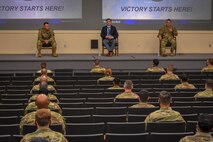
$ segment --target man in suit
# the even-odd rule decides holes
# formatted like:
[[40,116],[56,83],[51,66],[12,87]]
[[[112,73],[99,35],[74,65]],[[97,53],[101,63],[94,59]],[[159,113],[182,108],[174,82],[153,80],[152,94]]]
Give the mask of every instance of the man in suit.
[[103,27],[101,33],[101,38],[102,36],[104,46],[106,47],[109,52],[107,56],[111,56],[110,57],[113,55],[113,51],[115,47],[116,41],[117,37],[118,39],[118,34],[117,30],[115,26],[112,26],[112,19],[106,19],[106,26]]

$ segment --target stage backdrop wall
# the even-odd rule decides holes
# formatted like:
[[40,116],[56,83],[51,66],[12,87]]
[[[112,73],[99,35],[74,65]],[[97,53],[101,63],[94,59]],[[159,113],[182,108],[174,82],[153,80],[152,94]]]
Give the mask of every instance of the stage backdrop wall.
[[[62,31],[58,30],[55,31],[56,39],[58,46],[57,52],[60,54],[94,54],[94,53],[98,54],[98,49],[90,49],[90,41],[93,39],[99,39],[99,49],[101,49],[101,44],[100,31],[93,30],[89,31],[88,30],[84,31],[83,30],[77,31],[78,30],[72,31]],[[120,35],[119,39],[120,47],[120,53],[124,54],[133,53],[157,53],[159,49],[159,41],[156,36],[159,31],[119,31]],[[27,31],[18,31],[0,31],[0,45],[1,47],[0,54],[35,54],[36,52],[37,31],[33,30],[34,31],[25,30]],[[213,53],[213,31],[179,31],[179,35],[177,39],[178,47],[178,53]]]

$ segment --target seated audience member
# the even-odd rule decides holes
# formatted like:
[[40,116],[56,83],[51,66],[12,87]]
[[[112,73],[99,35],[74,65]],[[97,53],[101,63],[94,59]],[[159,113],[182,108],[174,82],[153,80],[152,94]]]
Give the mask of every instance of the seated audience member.
[[140,97],[136,94],[132,92],[133,86],[133,82],[130,80],[126,80],[124,84],[124,92],[120,94],[115,97],[115,102],[117,98],[118,99],[138,99],[140,102]]
[[[66,123],[64,117],[59,114],[59,113],[52,111],[48,109],[49,104],[49,101],[47,96],[43,94],[42,94],[38,96],[37,97],[36,99],[37,111],[41,109],[47,109],[50,111],[51,115],[51,124],[61,124],[63,129],[64,135],[66,131]],[[23,117],[22,118],[20,124],[20,134],[24,133],[23,132],[23,128],[24,124],[28,124],[33,125],[35,124],[36,115],[36,111],[34,111],[32,112],[27,114]]]
[[149,92],[146,90],[141,90],[139,93],[140,100],[139,104],[133,105],[132,108],[154,108],[155,106],[151,104],[148,103],[149,97]]
[[171,97],[170,93],[166,91],[161,91],[163,92],[160,92],[159,98],[158,100],[160,105],[160,109],[156,111],[153,112],[146,117],[145,122],[145,123],[156,122],[185,122],[185,121],[179,112],[175,111],[170,107]]
[[181,139],[179,142],[213,142],[213,138],[210,132],[211,132],[211,131],[213,127],[213,120],[212,116],[211,116],[207,114],[201,114],[198,118],[198,120],[197,131],[195,135],[191,136],[187,136]]
[[100,81],[113,81],[114,79],[114,77],[112,77],[112,69],[110,68],[106,68],[104,74],[105,76],[97,80]]
[[213,72],[213,58],[209,58],[206,62],[206,64],[207,66],[202,69],[201,72]]
[[197,98],[208,98],[213,97],[213,79],[207,79],[205,85],[205,91],[199,92],[193,97]]
[[37,71],[37,73],[41,73],[41,70],[44,68],[48,70],[47,71],[48,75],[50,73],[52,73],[52,71],[48,69],[47,68],[47,64],[44,62],[45,63],[41,63],[41,69]]
[[36,81],[40,81],[41,77],[43,76],[47,76],[47,81],[50,82],[55,82],[54,79],[48,76],[47,70],[48,69],[45,68],[41,69],[41,76],[36,78],[34,81],[35,84]]
[[38,142],[38,139],[40,139],[40,141],[39,142],[45,142],[45,140],[49,142],[68,142],[67,140],[61,133],[53,131],[48,127],[50,126],[52,122],[51,121],[52,114],[50,110],[46,109],[39,109],[39,111],[38,109],[34,115],[35,119],[36,120],[34,120],[37,127],[37,130],[35,132],[31,133],[30,133],[26,135],[22,138],[21,142]]
[[185,74],[184,73],[181,77],[181,84],[176,85],[175,88],[176,89],[196,89],[196,88],[193,84],[189,84],[188,81],[188,76]]
[[119,78],[115,77],[117,78],[114,78],[113,82],[113,86],[107,89],[113,90],[122,89],[124,88],[122,87],[120,87],[121,82]]
[[153,66],[147,69],[146,72],[165,72],[165,69],[161,67],[159,67],[159,60],[158,59],[154,59],[153,62]]
[[178,75],[177,75],[173,73],[174,67],[172,64],[169,64],[166,71],[167,71],[166,74],[162,75],[159,80],[179,80],[179,79]]
[[90,72],[93,73],[104,73],[105,72],[105,68],[102,68],[100,65],[100,60],[99,59],[95,59],[94,64],[93,62],[94,67],[92,68]]

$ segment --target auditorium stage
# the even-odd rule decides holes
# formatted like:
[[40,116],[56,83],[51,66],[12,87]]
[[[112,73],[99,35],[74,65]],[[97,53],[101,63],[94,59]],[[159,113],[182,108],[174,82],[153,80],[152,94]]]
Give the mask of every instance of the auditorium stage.
[[206,58],[213,58],[213,54],[179,54],[173,57],[168,56],[166,57],[161,57],[156,54],[121,54],[118,56],[109,57],[103,56],[99,56],[96,54],[61,54],[56,58],[49,55],[45,55],[39,58],[32,54],[27,54],[22,55],[18,54],[14,54],[10,55],[2,54],[0,57],[0,71],[16,70],[23,71],[23,70],[28,71],[33,71],[38,69],[41,62],[47,62],[50,69],[57,69],[72,68],[75,70],[80,70],[85,71],[89,70],[92,66],[93,60],[97,58],[101,60],[102,67],[110,67],[115,70],[144,70],[152,64],[152,60],[155,58],[159,59],[161,66],[166,67],[166,65],[170,63],[174,64],[177,69],[187,70],[200,70],[205,64]]

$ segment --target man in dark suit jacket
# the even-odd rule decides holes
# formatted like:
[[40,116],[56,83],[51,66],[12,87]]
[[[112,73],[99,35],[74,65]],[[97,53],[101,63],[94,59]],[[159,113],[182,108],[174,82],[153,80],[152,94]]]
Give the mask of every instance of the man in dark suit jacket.
[[113,55],[113,51],[115,47],[116,41],[117,37],[118,39],[118,34],[117,30],[115,26],[112,26],[112,20],[110,19],[106,19],[106,26],[103,27],[101,33],[101,38],[102,36],[104,46],[106,47],[109,52],[108,55],[109,56],[111,57]]

